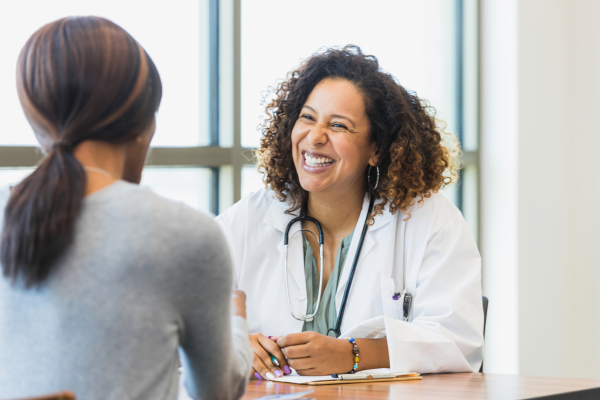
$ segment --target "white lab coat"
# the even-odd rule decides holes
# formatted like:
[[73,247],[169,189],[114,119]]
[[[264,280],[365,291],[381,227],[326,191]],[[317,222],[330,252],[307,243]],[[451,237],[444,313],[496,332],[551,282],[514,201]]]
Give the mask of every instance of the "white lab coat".
[[[343,318],[341,332],[351,332],[354,337],[387,337],[391,366],[392,371],[412,371],[423,373],[479,371],[483,355],[483,320],[481,278],[481,259],[473,237],[459,210],[443,194],[435,194],[409,209],[410,218],[398,211],[394,216],[386,210],[367,231]],[[235,268],[235,286],[247,294],[247,317],[250,332],[274,336],[302,331],[303,323],[290,316],[286,295],[283,264],[283,232],[293,216],[283,213],[290,205],[273,198],[273,192],[263,189],[246,197],[216,218],[230,244]],[[299,233],[290,240],[288,260],[290,297],[293,309],[305,313],[307,306],[303,250]],[[336,305],[339,310],[368,208],[368,197],[365,198],[336,292]],[[393,294],[406,290],[414,296],[408,322],[403,321],[402,300],[392,300]],[[296,222],[290,231],[290,236],[302,226]]]

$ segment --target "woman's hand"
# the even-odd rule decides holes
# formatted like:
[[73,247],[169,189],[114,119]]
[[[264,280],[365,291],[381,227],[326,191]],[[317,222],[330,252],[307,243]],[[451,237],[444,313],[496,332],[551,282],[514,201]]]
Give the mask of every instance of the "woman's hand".
[[353,369],[354,361],[354,356],[352,350],[353,346],[346,340],[341,340],[310,331],[311,332],[294,333],[282,337],[276,341],[286,358],[287,357],[289,366],[295,369],[298,374],[303,375],[328,375],[336,373],[347,373]]
[[[290,368],[280,348],[274,340],[259,333],[250,335],[250,343],[254,353],[253,368],[251,374],[251,378],[272,380],[285,374],[290,374],[291,372]],[[274,364],[271,358],[271,354],[275,357],[279,365]]]
[[231,312],[232,316],[239,316],[245,319],[246,317],[246,296],[244,291],[238,290],[233,290],[232,295],[232,305]]
[[[288,362],[288,365],[301,375],[325,375],[347,373],[353,369],[354,361],[353,345],[347,340],[334,338],[314,332],[304,332],[286,335],[276,340]],[[356,343],[360,350],[360,360],[358,364],[358,371],[367,369],[390,368],[389,352],[386,338],[379,339],[356,339]]]

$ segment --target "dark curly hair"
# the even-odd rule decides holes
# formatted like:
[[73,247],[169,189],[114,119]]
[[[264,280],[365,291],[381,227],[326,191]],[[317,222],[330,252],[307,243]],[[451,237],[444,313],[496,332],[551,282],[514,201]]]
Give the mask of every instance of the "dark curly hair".
[[375,206],[370,224],[375,216],[382,213],[388,203],[391,214],[399,210],[410,216],[408,209],[414,205],[417,197],[419,203],[457,179],[460,165],[460,147],[455,137],[437,126],[434,108],[398,83],[393,76],[381,70],[376,57],[363,54],[358,46],[348,45],[342,48],[330,48],[314,54],[289,74],[286,80],[267,92],[275,97],[266,107],[267,116],[262,125],[261,145],[256,154],[258,167],[266,186],[271,186],[280,202],[289,198],[291,206],[286,212],[292,213],[300,209],[308,197],[308,193],[301,187],[292,156],[292,130],[308,97],[317,84],[327,78],[344,79],[354,84],[364,98],[367,116],[370,122],[370,139],[377,143],[380,174],[379,183],[375,191],[368,185],[370,194],[381,201]]

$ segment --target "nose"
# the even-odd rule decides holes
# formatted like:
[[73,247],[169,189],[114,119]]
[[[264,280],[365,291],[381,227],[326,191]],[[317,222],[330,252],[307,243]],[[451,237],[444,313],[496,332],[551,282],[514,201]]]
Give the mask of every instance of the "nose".
[[320,125],[317,125],[311,128],[307,136],[308,141],[311,146],[320,146],[324,145],[328,142],[328,138],[326,128]]

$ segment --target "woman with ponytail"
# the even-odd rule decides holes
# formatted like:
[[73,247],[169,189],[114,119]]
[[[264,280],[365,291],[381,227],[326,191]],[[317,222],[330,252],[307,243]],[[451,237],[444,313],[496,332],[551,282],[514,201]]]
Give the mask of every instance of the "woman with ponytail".
[[232,267],[225,241],[211,218],[137,187],[155,127],[155,117],[162,95],[161,79],[153,62],[141,46],[123,29],[102,17],[79,17],[60,19],[41,28],[26,42],[17,62],[17,89],[23,109],[46,156],[34,172],[13,188],[0,188],[0,224],[2,228],[0,251],[0,398],[30,397],[70,389],[80,399],[176,399],[178,388],[179,349],[188,393],[194,398],[227,399],[242,396],[251,364],[243,293],[235,293],[231,309]]

